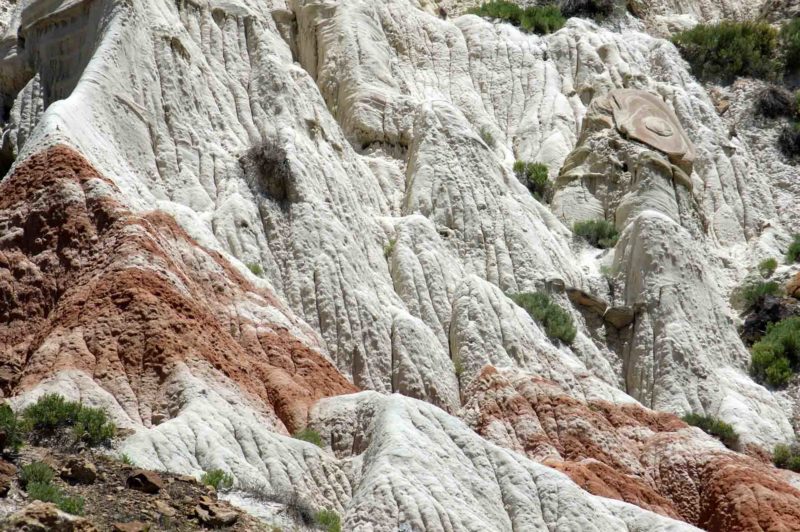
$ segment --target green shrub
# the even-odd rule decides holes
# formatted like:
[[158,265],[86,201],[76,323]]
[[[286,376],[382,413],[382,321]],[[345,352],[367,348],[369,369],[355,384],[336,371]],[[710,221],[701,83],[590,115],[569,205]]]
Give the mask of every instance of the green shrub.
[[45,484],[50,483],[54,476],[54,471],[46,463],[39,461],[35,461],[21,467],[20,474],[19,473],[20,484],[24,487],[34,483]]
[[69,427],[73,429],[74,443],[83,442],[91,446],[109,443],[116,431],[114,423],[108,419],[107,413],[102,409],[84,406],[80,402],[68,401],[58,394],[45,394],[34,403],[23,410],[22,415],[22,423],[26,429],[34,433],[34,438],[52,435],[59,429]]
[[463,363],[461,359],[460,355],[455,355],[452,361],[453,362],[454,370],[455,374],[458,379],[462,376],[465,370]]
[[217,490],[229,490],[233,485],[234,480],[232,476],[221,469],[214,469],[203,473],[201,480],[202,483],[213,487]]
[[740,289],[739,295],[742,305],[745,309],[749,309],[755,305],[765,296],[779,296],[781,293],[781,288],[776,282],[768,281],[754,281],[747,284]]
[[570,314],[551,300],[547,294],[541,292],[513,294],[509,296],[515,303],[527,311],[532,318],[543,326],[548,337],[552,339],[558,339],[570,345],[576,336],[576,328]]
[[311,443],[319,447],[323,447],[322,439],[319,433],[313,429],[307,427],[296,432],[293,436],[294,438]]
[[80,403],[67,401],[65,398],[57,394],[45,394],[38,399],[37,402],[25,408],[22,413],[22,418],[25,425],[28,430],[47,433],[51,433],[58,428],[74,425],[77,414],[80,407]]
[[341,532],[341,521],[339,516],[335,511],[324,509],[317,512],[314,516],[314,521],[327,532]]
[[800,235],[794,235],[792,243],[789,246],[786,257],[787,263],[792,263],[797,262],[800,258]]
[[800,446],[799,448],[796,441],[793,445],[778,444],[775,447],[772,454],[772,460],[774,465],[779,468],[793,470],[791,471],[800,472]]
[[84,511],[84,499],[79,496],[67,496],[62,494],[60,501],[57,504],[60,510],[73,515],[83,515]]
[[250,271],[255,275],[259,277],[262,277],[264,273],[263,269],[261,265],[257,263],[248,263],[247,266]]
[[396,239],[390,239],[388,243],[384,246],[384,257],[388,260],[389,258],[392,254],[396,245]]
[[756,380],[776,388],[786,385],[797,369],[800,362],[800,317],[792,317],[776,323],[769,324],[765,335],[753,345],[751,352],[751,373]]
[[535,197],[540,201],[548,201],[553,187],[548,177],[548,170],[547,166],[541,163],[532,163],[519,160],[515,162],[513,169],[518,178],[524,183]]
[[573,227],[573,230],[576,235],[583,238],[589,242],[592,246],[604,249],[610,248],[616,245],[619,235],[618,231],[613,224],[605,220],[587,220],[589,221],[576,222]]
[[800,68],[800,18],[794,18],[782,27],[780,33],[780,38],[786,70],[790,72]]
[[15,452],[20,448],[23,442],[23,431],[16,414],[9,405],[4,403],[0,405],[0,431],[4,433],[5,437],[2,448],[0,446],[0,452],[4,452],[8,449]]
[[760,262],[758,266],[758,270],[761,276],[765,278],[771,277],[775,271],[777,267],[777,260],[773,258],[769,258]]
[[108,445],[113,438],[116,432],[116,427],[114,423],[109,420],[105,411],[99,408],[81,406],[77,414],[73,431],[76,441],[82,441],[86,443],[90,446]]
[[120,461],[125,464],[130,466],[134,465],[134,463],[130,456],[126,453],[122,453],[119,457]]
[[31,482],[27,487],[28,496],[33,500],[37,500],[56,504],[62,511],[75,515],[82,515],[84,511],[84,499],[78,496],[74,497],[65,495],[61,489],[49,482]]
[[704,80],[731,83],[736,77],[746,76],[765,79],[771,79],[776,76],[779,62],[777,58],[778,40],[778,32],[767,23],[759,22],[738,22],[724,21],[715,25],[700,24],[689,30],[676,35],[671,39],[689,63],[695,76]]
[[688,424],[699,428],[708,434],[713,436],[720,440],[727,448],[735,450],[739,447],[739,436],[731,425],[717,418],[691,413],[686,415],[681,419]]
[[496,19],[515,25],[525,32],[540,34],[545,34],[553,32],[563,27],[566,21],[558,7],[553,5],[523,8],[511,2],[503,1],[490,1],[470,10],[469,13],[487,18]]
[[480,135],[485,144],[491,148],[495,148],[495,140],[491,132],[488,128],[482,128],[480,131]]

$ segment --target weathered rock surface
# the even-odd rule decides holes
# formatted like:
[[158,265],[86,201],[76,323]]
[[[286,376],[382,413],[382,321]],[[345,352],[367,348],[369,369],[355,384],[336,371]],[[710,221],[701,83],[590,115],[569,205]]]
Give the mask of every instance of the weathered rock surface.
[[[713,97],[693,79],[672,44],[641,31],[662,35],[700,21],[754,16],[762,5],[756,1],[629,2],[640,21],[620,12],[601,24],[572,18],[562,30],[544,38],[462,13],[471,3],[403,0],[179,1],[0,1],[0,171],[10,170],[0,184],[0,390],[21,407],[49,390],[110,410],[117,423],[134,431],[121,447],[142,467],[193,474],[219,467],[234,474],[239,492],[270,520],[330,507],[342,515],[345,530],[535,530],[555,527],[603,530],[680,530],[696,525],[712,529],[793,528],[797,493],[759,461],[732,453],[663,412],[713,414],[735,425],[745,444],[766,449],[794,438],[794,390],[778,395],[752,382],[730,295],[761,258],[782,256],[791,234],[800,230],[798,173],[773,148],[776,127],[759,123],[749,107],[754,88],[741,82]],[[545,290],[575,318],[579,334],[570,346],[555,342],[506,293]],[[570,225],[584,219],[609,219],[622,233],[616,249],[602,254],[573,240]],[[512,174],[515,159],[545,163],[556,188],[551,207],[536,201]],[[309,424],[323,435],[324,449],[286,436]],[[486,365],[503,368],[505,383],[487,385]],[[542,401],[566,412],[537,422]]]

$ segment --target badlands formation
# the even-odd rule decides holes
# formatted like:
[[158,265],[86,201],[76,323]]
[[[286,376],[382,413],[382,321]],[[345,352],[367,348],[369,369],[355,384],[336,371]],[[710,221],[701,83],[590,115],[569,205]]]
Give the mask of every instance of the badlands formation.
[[[776,444],[793,442],[800,425],[800,382],[778,392],[761,386],[748,373],[750,353],[738,334],[742,320],[731,296],[763,258],[781,257],[800,226],[800,176],[775,146],[776,131],[752,115],[752,100],[760,82],[745,80],[713,90],[697,81],[667,36],[673,31],[724,18],[740,20],[794,9],[772,0],[631,0],[605,22],[573,17],[556,33],[540,37],[466,12],[478,2],[419,0],[0,0],[0,391],[18,409],[51,391],[107,410],[127,433],[119,448],[140,467],[192,475],[220,467],[236,479],[228,499],[275,527],[306,529],[285,510],[289,504],[336,511],[346,531],[513,531],[800,530],[800,475],[773,467],[768,456]],[[545,291],[572,316],[578,332],[570,345],[554,340],[508,294]],[[554,189],[550,203],[538,202],[512,171],[515,159],[545,163]],[[593,249],[571,232],[574,221],[609,219],[621,233],[610,250]],[[719,417],[739,432],[739,453],[681,420],[688,413]],[[291,437],[306,426],[321,434],[322,447]],[[774,276],[785,283],[799,268],[782,265]]]

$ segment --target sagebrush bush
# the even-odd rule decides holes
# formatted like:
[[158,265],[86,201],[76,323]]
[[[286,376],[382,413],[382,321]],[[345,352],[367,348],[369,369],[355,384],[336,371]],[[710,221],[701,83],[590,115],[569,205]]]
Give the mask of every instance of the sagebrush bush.
[[296,432],[293,436],[294,438],[311,443],[319,447],[323,447],[322,439],[319,433],[312,428],[306,427]]
[[504,1],[491,1],[470,10],[469,13],[487,18],[498,19],[516,26],[524,31],[539,34],[545,34],[553,32],[563,27],[566,21],[558,7],[552,5],[523,8],[512,2]]
[[789,117],[797,114],[796,100],[794,95],[784,88],[773,85],[769,85],[758,93],[756,100],[756,109],[759,114],[768,118]]
[[234,480],[232,476],[221,469],[214,469],[203,473],[201,480],[202,483],[213,487],[217,490],[228,490],[233,486]]
[[605,220],[587,220],[589,221],[576,222],[573,227],[573,230],[576,235],[583,238],[589,242],[592,246],[604,249],[610,248],[616,245],[619,235],[618,231],[613,224]]
[[751,347],[751,373],[758,382],[765,383],[773,387],[781,387],[786,385],[797,369],[800,358],[800,317],[791,317],[776,323],[768,324],[766,334]]
[[751,77],[771,80],[777,76],[779,62],[777,55],[778,43],[778,31],[765,22],[738,22],[724,21],[718,24],[699,24],[692,29],[677,34],[672,39],[684,58],[688,61],[695,76],[703,80],[729,83],[738,77]]
[[800,68],[800,18],[795,18],[788,22],[781,28],[780,35],[781,46],[786,70],[790,72]]
[[57,394],[45,394],[39,398],[37,402],[25,408],[21,414],[22,424],[34,440],[54,435],[59,430],[68,427],[72,427],[73,443],[83,442],[90,446],[107,445],[115,435],[116,427],[103,409],[85,406],[78,402],[68,401],[63,397]]
[[774,465],[779,468],[793,470],[791,471],[800,472],[800,449],[795,442],[795,444],[791,446],[783,444],[776,445],[772,454],[772,460]]
[[50,466],[40,461],[34,461],[21,467],[19,475],[20,484],[23,488],[33,483],[50,483],[54,477],[54,471]]
[[776,258],[769,258],[762,261],[758,264],[758,270],[760,274],[763,278],[767,278],[771,277],[774,273],[778,265]]
[[18,416],[8,404],[0,404],[0,432],[4,433],[5,437],[0,448],[0,454],[9,450],[15,452],[19,449],[23,442],[23,430],[19,423]]
[[552,301],[547,294],[540,292],[513,294],[509,296],[515,303],[527,311],[532,318],[544,327],[546,333],[549,338],[560,340],[567,344],[571,344],[576,335],[577,331],[572,318],[568,312]]
[[787,262],[791,264],[799,261],[800,259],[800,235],[794,235],[792,243],[788,247],[786,258]]
[[778,144],[781,151],[788,159],[795,159],[800,157],[800,122],[793,122],[793,123],[784,127],[781,132],[778,139]]
[[515,162],[513,169],[518,178],[525,184],[537,200],[542,201],[549,201],[551,194],[552,186],[548,176],[548,170],[547,166],[541,163],[533,163],[519,160]]
[[731,425],[715,417],[691,413],[682,417],[683,421],[690,425],[697,427],[720,440],[727,448],[734,450],[738,449],[739,445],[739,436]]
[[341,532],[341,521],[339,516],[336,512],[326,509],[317,511],[314,517],[314,521],[327,532]]

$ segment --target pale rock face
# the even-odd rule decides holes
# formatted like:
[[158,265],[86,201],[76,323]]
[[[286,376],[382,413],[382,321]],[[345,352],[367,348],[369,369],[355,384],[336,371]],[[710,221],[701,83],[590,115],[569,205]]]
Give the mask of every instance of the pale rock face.
[[[194,473],[218,466],[233,472],[240,488],[284,506],[293,500],[342,512],[346,530],[394,530],[403,519],[410,530],[680,530],[692,527],[616,501],[589,495],[561,474],[481,438],[460,421],[470,384],[487,363],[553,382],[568,398],[717,415],[734,424],[745,442],[766,446],[791,439],[792,401],[756,385],[746,374],[748,360],[728,298],[757,258],[778,254],[798,225],[796,169],[782,163],[746,119],[732,136],[730,117],[721,117],[670,43],[637,31],[573,19],[557,33],[542,38],[472,16],[439,18],[437,3],[408,0],[173,1],[0,1],[0,95],[3,105],[0,168],[11,172],[55,144],[66,144],[87,159],[115,190],[97,190],[140,216],[156,208],[174,218],[188,237],[153,240],[173,254],[153,271],[182,297],[208,309],[216,356],[270,358],[275,338],[262,339],[266,322],[290,335],[288,352],[303,351],[300,361],[279,352],[277,388],[303,392],[268,405],[255,396],[274,397],[249,374],[203,361],[180,359],[149,381],[146,392],[160,401],[157,417],[126,378],[109,385],[103,372],[75,371],[75,359],[91,367],[92,357],[78,325],[64,325],[42,345],[14,391],[20,406],[47,390],[108,407],[120,424],[137,430],[122,446],[142,466]],[[623,139],[599,107],[608,94],[621,88],[648,91],[694,147],[694,164],[678,173],[660,148]],[[505,294],[544,289],[575,318],[579,333],[571,347],[556,343]],[[645,17],[741,18],[758,9],[755,2],[650,2]],[[591,292],[612,306],[633,309],[634,322],[613,332],[570,305],[568,287]],[[572,239],[571,223],[589,218],[613,219],[623,234],[614,252],[601,254]],[[511,170],[515,159],[545,163],[558,189],[550,207],[533,199]],[[371,391],[325,399],[307,412],[316,385],[297,385],[311,359],[314,371],[331,370],[336,392]],[[285,436],[306,418],[328,444],[325,450]],[[247,287],[219,297],[209,295],[208,271]],[[134,253],[128,266],[149,266],[150,255]],[[728,113],[750,117],[740,102]],[[600,265],[613,268],[610,281],[600,274]],[[209,258],[216,251],[231,271]]]

